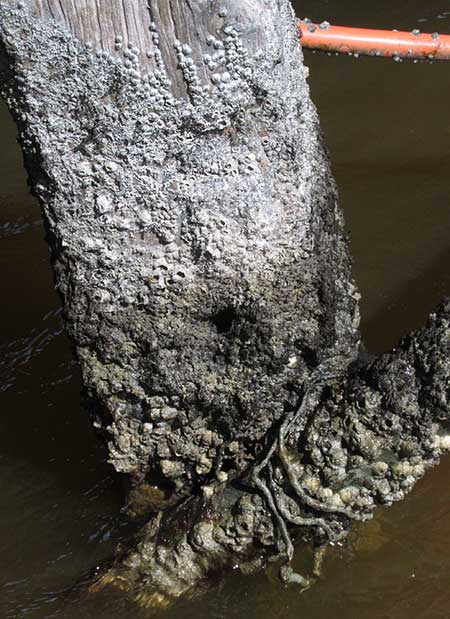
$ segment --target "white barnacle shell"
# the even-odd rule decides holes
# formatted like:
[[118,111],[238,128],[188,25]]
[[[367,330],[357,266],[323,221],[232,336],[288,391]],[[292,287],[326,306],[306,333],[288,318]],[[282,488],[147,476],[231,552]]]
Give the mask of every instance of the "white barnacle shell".
[[105,194],[98,196],[96,200],[96,209],[98,213],[103,214],[108,212],[112,210],[113,208],[113,202],[110,196],[104,195]]

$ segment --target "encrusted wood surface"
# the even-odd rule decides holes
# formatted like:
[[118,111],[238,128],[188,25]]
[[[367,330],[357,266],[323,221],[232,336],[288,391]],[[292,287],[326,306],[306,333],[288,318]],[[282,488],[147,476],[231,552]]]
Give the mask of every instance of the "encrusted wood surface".
[[[358,294],[353,285],[343,223],[315,108],[310,99],[292,8],[287,0],[210,0],[127,4],[127,22],[135,13],[149,18],[161,66],[143,75],[128,58],[99,49],[102,27],[69,2],[43,4],[37,16],[33,0],[26,5],[9,0],[0,4],[0,36],[5,51],[4,94],[18,122],[32,186],[44,208],[58,286],[64,302],[67,327],[76,347],[86,389],[95,405],[95,425],[107,435],[110,461],[137,484],[163,478],[175,496],[184,496],[207,481],[242,475],[249,468],[267,432],[298,404],[306,382],[324,358],[333,357],[339,366],[358,355]],[[100,23],[112,18],[108,3],[98,5]],[[98,43],[88,46],[89,31],[97,31]],[[176,66],[165,60],[174,52],[179,60]],[[113,26],[107,26],[109,46],[113,43]],[[187,97],[174,93],[173,82],[178,84]]]
[[[270,2],[263,0],[236,0],[219,3],[208,0],[33,0],[40,17],[55,19],[66,27],[82,42],[122,58],[126,62],[131,63],[136,70],[143,73],[160,69],[169,75],[175,93],[182,94],[186,86],[178,70],[180,58],[173,45],[176,40],[191,50],[194,58],[198,60],[209,50],[207,41],[208,35],[215,37],[220,33],[225,23],[237,27],[246,40],[246,47],[250,53],[256,50],[268,39],[264,29],[271,27],[271,20],[266,18],[271,9]],[[212,74],[203,62],[196,62],[200,82],[207,85]]]
[[0,88],[17,122],[31,185],[42,205],[58,290],[63,300],[67,330],[76,348],[96,427],[106,436],[111,464],[132,480],[131,511],[150,518],[155,508],[153,486],[174,507],[142,530],[141,545],[127,560],[131,581],[143,586],[142,603],[154,603],[153,591],[165,601],[184,593],[217,568],[256,557],[255,570],[271,553],[292,552],[286,521],[324,542],[346,532],[350,520],[370,517],[376,504],[399,500],[450,445],[445,426],[449,416],[449,304],[442,307],[423,331],[404,341],[398,350],[362,369],[353,365],[358,353],[358,294],[353,284],[342,219],[315,108],[311,102],[292,9],[288,0],[207,0],[95,2],[1,0],[0,5]]

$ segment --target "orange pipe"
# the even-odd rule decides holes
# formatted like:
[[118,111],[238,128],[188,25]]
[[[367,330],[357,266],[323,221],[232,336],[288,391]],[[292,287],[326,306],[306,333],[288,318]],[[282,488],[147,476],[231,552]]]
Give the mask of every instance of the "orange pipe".
[[450,35],[445,35],[421,33],[419,31],[405,32],[357,28],[327,25],[326,21],[323,25],[314,24],[308,20],[299,22],[299,33],[302,47],[331,52],[352,53],[399,58],[438,60],[450,60]]

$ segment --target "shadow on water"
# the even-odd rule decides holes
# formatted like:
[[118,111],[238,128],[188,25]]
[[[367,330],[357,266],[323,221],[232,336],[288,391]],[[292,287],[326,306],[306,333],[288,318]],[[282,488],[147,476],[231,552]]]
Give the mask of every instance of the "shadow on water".
[[[61,329],[59,300],[54,291],[39,210],[28,193],[13,124],[1,106],[0,125],[3,140],[0,152],[0,405],[0,618],[122,619],[148,617],[149,613],[130,606],[122,597],[105,596],[63,604],[58,594],[110,554],[122,531],[119,515],[121,493],[81,406],[79,374],[72,360],[70,345]],[[421,325],[434,305],[450,290],[450,214],[449,201],[450,127],[447,119],[450,93],[449,66],[401,64],[371,59],[336,58],[307,53],[311,88],[326,134],[350,234],[356,279],[362,292],[362,331],[370,349],[377,352],[392,346],[404,332]],[[245,578],[234,573],[203,597],[177,606],[163,615],[169,619],[210,618],[292,618],[306,615],[309,619],[447,619],[450,615],[450,515],[449,458],[429,474],[406,501],[387,510],[380,510],[373,521],[357,529],[346,547],[331,549],[325,561],[325,579],[301,597],[294,588],[282,588],[270,573]],[[380,1],[373,3],[350,0],[307,0],[298,4],[298,14],[342,24],[407,29],[450,30],[448,0]],[[309,552],[297,552],[298,569],[307,571],[311,565]]]

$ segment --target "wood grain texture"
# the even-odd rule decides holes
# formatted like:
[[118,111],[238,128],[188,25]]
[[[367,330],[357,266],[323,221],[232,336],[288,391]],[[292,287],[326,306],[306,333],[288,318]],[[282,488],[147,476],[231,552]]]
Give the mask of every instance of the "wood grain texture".
[[209,74],[202,59],[204,54],[209,51],[208,36],[220,36],[225,24],[236,25],[245,38],[246,48],[251,52],[263,46],[269,35],[264,17],[272,10],[273,0],[32,0],[40,17],[54,19],[61,23],[82,42],[100,50],[119,56],[126,62],[131,49],[137,58],[139,70],[145,73],[157,70],[165,70],[174,84],[174,91],[179,94],[185,91],[183,80],[178,70],[179,59],[174,48],[176,40],[189,47],[196,62],[197,75],[202,83],[209,83]]
[[138,47],[145,56],[145,51],[153,45],[149,30],[150,22],[149,10],[145,1],[141,0],[35,0],[38,13],[43,17],[50,17],[64,24],[77,38],[86,43],[91,43],[95,47],[111,52],[115,51],[116,37],[122,37],[124,50],[130,43]]

